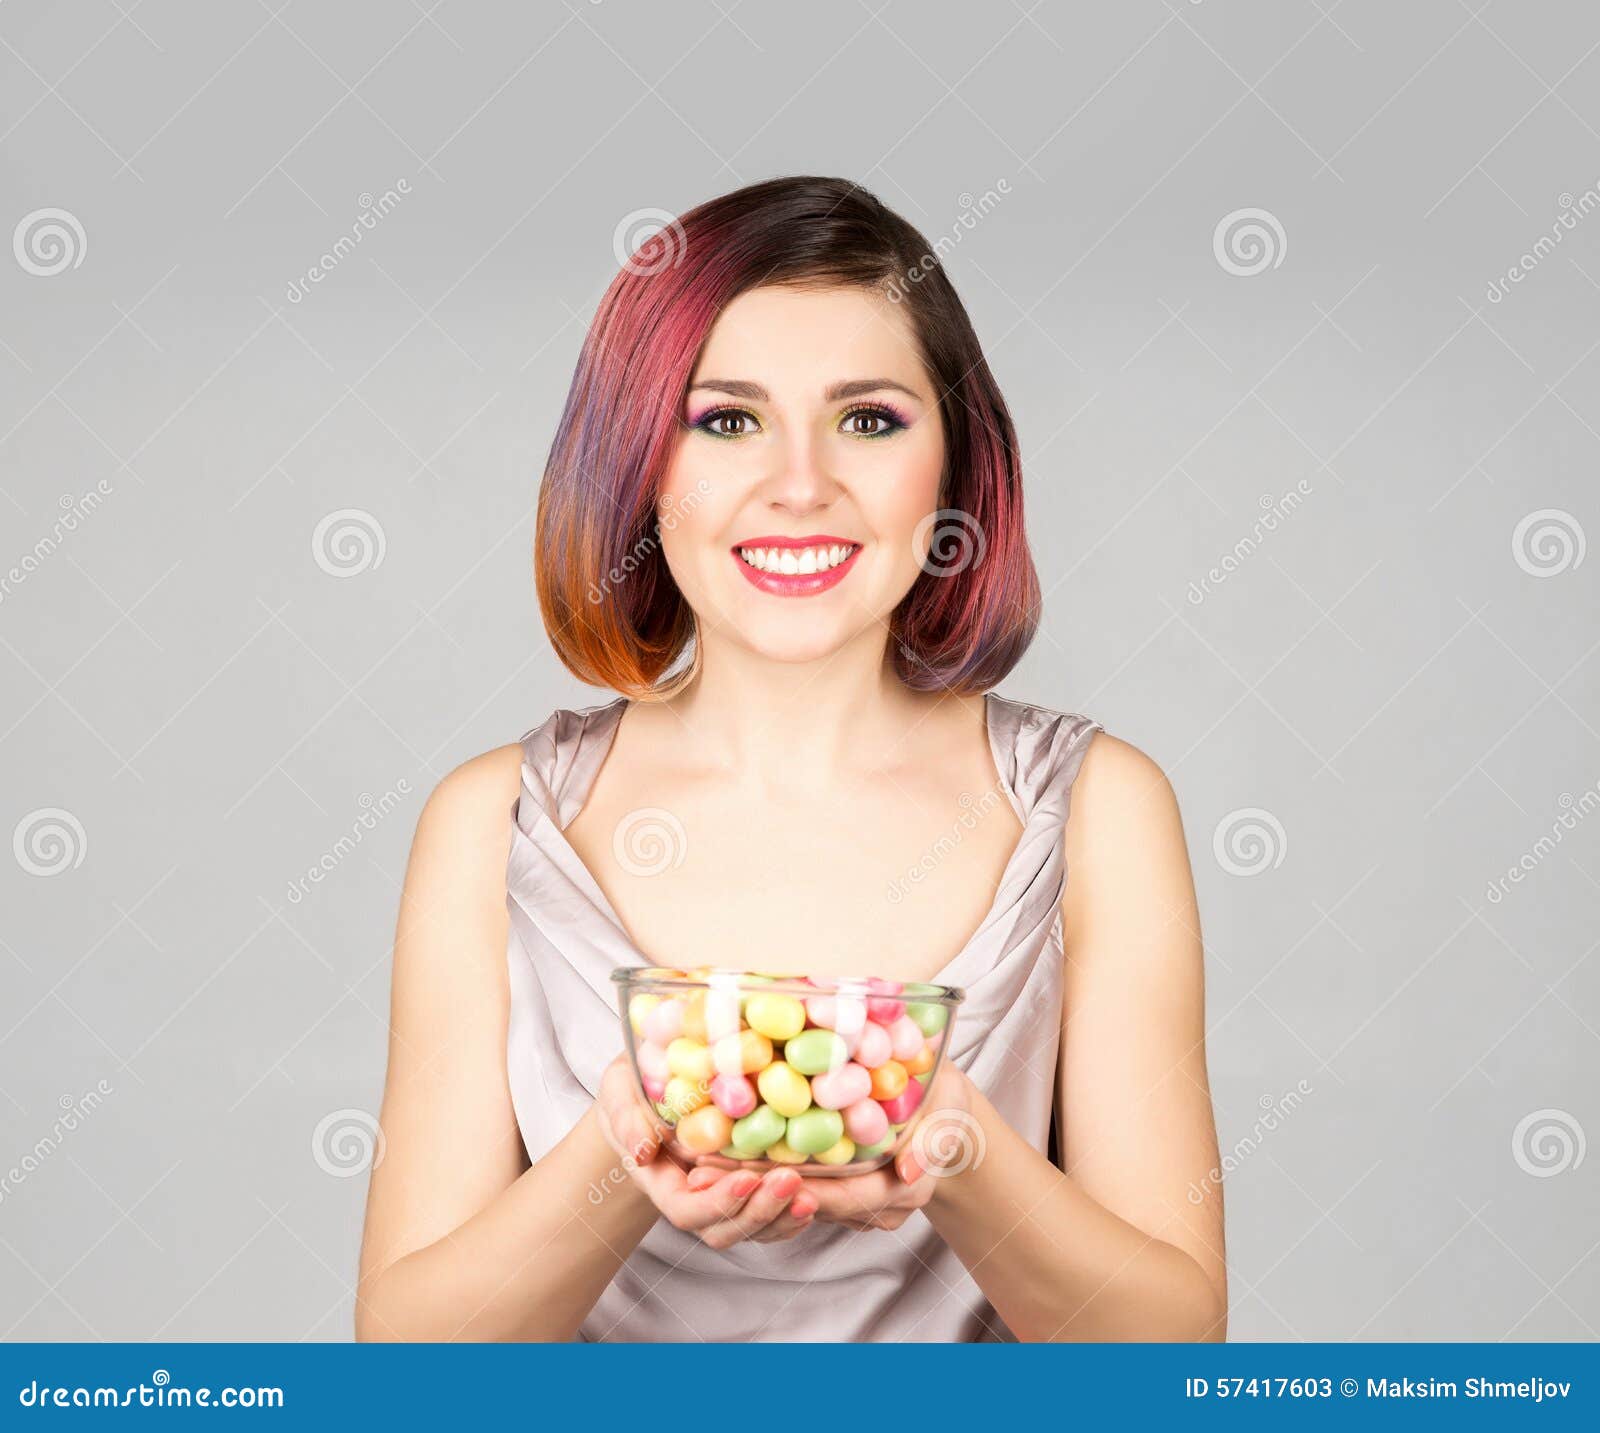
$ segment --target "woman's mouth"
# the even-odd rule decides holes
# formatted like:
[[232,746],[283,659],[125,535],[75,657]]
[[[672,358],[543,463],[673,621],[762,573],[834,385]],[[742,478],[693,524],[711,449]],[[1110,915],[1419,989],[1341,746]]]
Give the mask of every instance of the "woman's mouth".
[[861,550],[861,545],[846,539],[820,535],[801,538],[773,537],[756,538],[732,548],[732,556],[745,577],[760,590],[779,596],[809,596],[831,588],[843,579]]

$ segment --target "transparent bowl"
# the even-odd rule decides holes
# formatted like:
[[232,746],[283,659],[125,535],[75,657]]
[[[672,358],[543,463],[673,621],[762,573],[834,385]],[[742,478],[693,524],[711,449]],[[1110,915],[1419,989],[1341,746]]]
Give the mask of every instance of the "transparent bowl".
[[955,987],[863,977],[810,977],[710,968],[691,971],[631,966],[613,970],[628,1056],[645,1099],[670,1130],[666,1147],[683,1163],[728,1168],[791,1166],[808,1176],[853,1175],[882,1167],[898,1154],[923,1096],[938,1070],[963,992]]

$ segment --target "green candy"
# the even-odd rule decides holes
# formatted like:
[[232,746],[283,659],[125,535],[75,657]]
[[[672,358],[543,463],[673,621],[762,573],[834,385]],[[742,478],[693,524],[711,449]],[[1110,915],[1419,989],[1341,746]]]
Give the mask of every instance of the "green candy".
[[814,1107],[788,1120],[785,1138],[789,1147],[798,1153],[812,1155],[823,1153],[837,1144],[844,1132],[843,1116],[837,1111]]
[[932,1071],[920,1074],[913,1077],[920,1083],[926,1087],[932,1077]]
[[784,1059],[793,1068],[808,1076],[817,1075],[842,1068],[849,1058],[848,1046],[843,1038],[834,1031],[820,1028],[805,1029],[788,1039],[784,1047]]
[[752,1112],[734,1123],[730,1148],[736,1152],[736,1157],[745,1159],[758,1157],[786,1134],[785,1118],[769,1105],[761,1104]]
[[906,1012],[926,1037],[931,1037],[943,1030],[948,1020],[948,1010],[944,1005],[936,1003],[911,1003],[906,1006]]
[[892,1129],[884,1138],[872,1145],[858,1145],[855,1151],[854,1161],[858,1162],[868,1160],[887,1153],[892,1149],[898,1136]]

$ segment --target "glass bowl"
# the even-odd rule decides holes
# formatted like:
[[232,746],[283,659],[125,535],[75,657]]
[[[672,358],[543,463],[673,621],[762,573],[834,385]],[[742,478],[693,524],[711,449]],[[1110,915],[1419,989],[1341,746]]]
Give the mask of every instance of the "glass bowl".
[[806,977],[714,968],[690,970],[629,966],[614,970],[627,1053],[645,1099],[670,1130],[666,1147],[682,1163],[728,1168],[791,1166],[806,1176],[853,1175],[879,1168],[895,1158],[926,1090],[937,1072],[963,991],[953,987],[864,977]]

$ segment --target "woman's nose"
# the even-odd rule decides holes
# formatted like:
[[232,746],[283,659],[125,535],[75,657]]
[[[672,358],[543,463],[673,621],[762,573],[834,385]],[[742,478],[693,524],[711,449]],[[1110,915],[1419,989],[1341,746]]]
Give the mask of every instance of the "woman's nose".
[[780,469],[769,478],[769,499],[773,505],[798,514],[805,514],[829,503],[838,490],[816,445],[808,436],[789,444],[783,451]]

